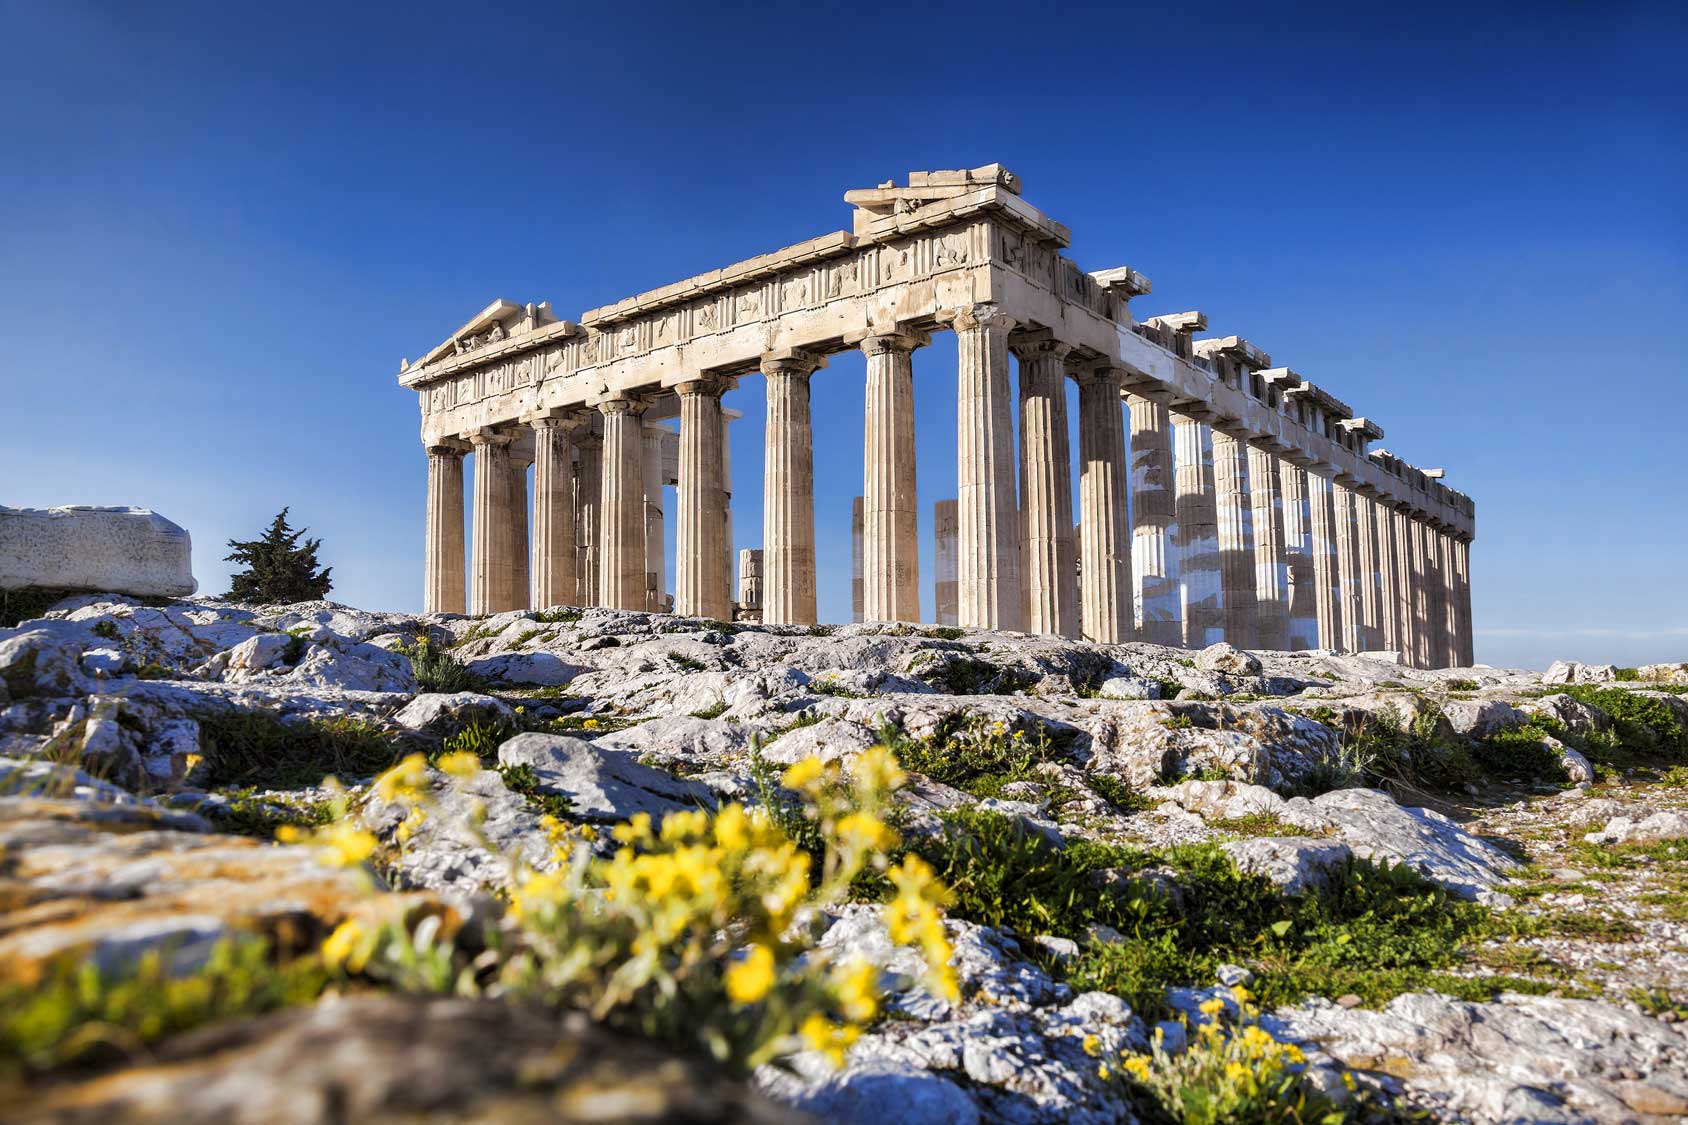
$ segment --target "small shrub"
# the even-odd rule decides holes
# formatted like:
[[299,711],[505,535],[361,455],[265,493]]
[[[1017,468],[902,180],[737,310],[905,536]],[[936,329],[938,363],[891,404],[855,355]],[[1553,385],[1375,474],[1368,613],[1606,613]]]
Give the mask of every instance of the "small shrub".
[[534,619],[543,624],[565,624],[577,622],[583,617],[583,610],[571,607],[561,607],[536,612]]
[[497,771],[507,788],[523,797],[544,813],[560,820],[567,819],[572,812],[572,805],[568,798],[562,795],[547,792],[542,789],[537,773],[529,764],[498,766]]
[[115,623],[109,619],[98,622],[92,629],[94,634],[108,640],[119,642],[123,639],[121,633]]
[[686,672],[700,672],[705,670],[707,666],[701,661],[681,653],[669,652],[668,659],[679,669]]
[[1630,764],[1630,760],[1688,761],[1688,733],[1669,705],[1661,700],[1624,689],[1574,685],[1556,685],[1557,691],[1599,708],[1613,719],[1615,731],[1604,747],[1595,744],[1613,764]]
[[834,635],[837,626],[829,625],[815,624],[808,627],[805,634],[811,637],[825,637]]
[[808,685],[808,690],[815,694],[833,697],[848,698],[866,698],[865,694],[854,690],[844,685],[836,679],[829,677],[811,679]]
[[1155,807],[1155,802],[1137,791],[1124,781],[1110,775],[1092,772],[1086,775],[1085,782],[1096,794],[1122,811],[1145,811]]
[[434,647],[428,637],[422,636],[414,646],[399,649],[409,659],[419,690],[424,692],[447,693],[486,690],[486,682],[471,671],[447,649]]
[[300,788],[314,785],[327,774],[345,779],[366,777],[391,766],[397,757],[395,745],[386,733],[368,721],[353,717],[283,720],[269,712],[241,711],[198,716],[203,758],[192,774],[194,784],[204,788],[229,785],[274,789]]
[[725,713],[728,708],[726,703],[723,701],[690,713],[691,717],[706,720],[714,719]]
[[1050,738],[1042,728],[1029,738],[1025,730],[1011,730],[1006,723],[965,715],[946,718],[935,733],[919,740],[908,737],[894,727],[885,727],[880,736],[906,767],[981,798],[998,797],[1004,786],[1012,782],[1037,779],[1036,764],[1055,759],[1056,753]]
[[58,602],[77,593],[69,590],[32,587],[0,589],[0,628],[14,628],[24,621],[39,618]]
[[947,641],[959,641],[965,634],[964,630],[951,626],[939,626],[927,630],[925,635],[932,638]]
[[1448,691],[1459,692],[1473,692],[1478,690],[1480,685],[1477,681],[1465,678],[1456,678],[1443,681],[1443,685]]

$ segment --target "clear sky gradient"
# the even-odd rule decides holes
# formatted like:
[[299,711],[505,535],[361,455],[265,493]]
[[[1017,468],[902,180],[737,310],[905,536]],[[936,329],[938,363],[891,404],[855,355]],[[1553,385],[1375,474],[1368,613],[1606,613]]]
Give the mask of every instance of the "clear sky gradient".
[[[1132,265],[1154,281],[1139,316],[1201,308],[1215,334],[1242,334],[1386,427],[1385,446],[1476,498],[1479,536],[1472,553],[1477,658],[1538,667],[1557,657],[1629,663],[1688,658],[1688,349],[1687,4],[987,4],[253,5],[0,0],[9,61],[0,74],[0,503],[148,505],[191,529],[202,591],[226,590],[225,539],[254,535],[284,503],[322,539],[340,600],[370,608],[420,608],[425,474],[415,395],[395,385],[400,357],[419,357],[494,297],[551,302],[562,316],[850,225],[842,191],[922,170],[1002,162],[1022,176],[1026,199],[1073,229],[1072,257],[1086,270]],[[822,617],[849,617],[849,499],[861,490],[862,360],[849,355],[815,377]],[[916,356],[924,612],[931,616],[931,501],[954,494],[954,347],[946,336]],[[732,392],[736,544],[760,546],[761,383]]]

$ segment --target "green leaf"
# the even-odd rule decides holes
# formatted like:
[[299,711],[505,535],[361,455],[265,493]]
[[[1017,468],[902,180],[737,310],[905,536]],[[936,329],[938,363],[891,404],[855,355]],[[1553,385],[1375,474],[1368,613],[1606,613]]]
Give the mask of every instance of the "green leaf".
[[1292,927],[1293,923],[1289,920],[1282,920],[1272,924],[1270,928],[1273,934],[1277,937],[1282,938],[1288,934]]

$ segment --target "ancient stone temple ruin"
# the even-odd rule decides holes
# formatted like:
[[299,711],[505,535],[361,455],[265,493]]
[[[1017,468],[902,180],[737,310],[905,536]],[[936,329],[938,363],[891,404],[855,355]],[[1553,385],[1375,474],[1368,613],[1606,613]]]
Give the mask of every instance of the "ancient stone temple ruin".
[[[910,173],[908,182],[846,192],[854,226],[561,320],[548,305],[494,302],[416,363],[404,362],[399,382],[419,393],[428,466],[426,609],[486,613],[536,605],[583,604],[731,618],[739,576],[731,539],[727,388],[760,374],[768,400],[758,614],[768,624],[817,622],[810,380],[832,354],[859,347],[866,356],[865,442],[859,536],[861,613],[866,620],[915,621],[919,615],[912,361],[936,331],[958,336],[957,498],[939,513],[940,602],[961,626],[1200,647],[1222,639],[1253,649],[1396,650],[1417,667],[1472,663],[1469,570],[1475,511],[1470,498],[1381,448],[1382,428],[1244,338],[1212,335],[1200,311],[1135,319],[1129,304],[1151,285],[1130,267],[1087,272],[1063,255],[1070,231],[1023,200],[1017,176],[994,164],[971,170]],[[664,572],[662,488],[677,484],[677,558],[671,605]],[[1077,382],[1080,475],[1074,519],[1065,380]],[[475,458],[470,562],[464,573],[464,457]],[[1012,431],[1010,355],[1018,360],[1019,442]]]

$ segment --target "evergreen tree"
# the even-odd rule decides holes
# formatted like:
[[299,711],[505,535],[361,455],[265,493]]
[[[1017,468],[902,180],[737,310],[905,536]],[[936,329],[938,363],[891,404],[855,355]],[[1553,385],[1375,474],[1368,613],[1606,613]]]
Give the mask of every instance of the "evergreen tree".
[[244,564],[249,568],[232,576],[229,598],[239,601],[263,604],[283,604],[325,598],[331,589],[330,568],[318,569],[317,556],[320,539],[306,539],[301,546],[299,542],[307,529],[292,530],[287,523],[288,508],[283,507],[262,538],[254,541],[227,541],[233,552],[225,560]]

